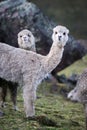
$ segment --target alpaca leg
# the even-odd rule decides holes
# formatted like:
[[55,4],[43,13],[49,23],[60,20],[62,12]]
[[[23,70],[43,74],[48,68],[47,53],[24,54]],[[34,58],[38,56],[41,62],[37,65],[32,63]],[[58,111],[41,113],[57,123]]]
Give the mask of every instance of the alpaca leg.
[[0,117],[4,116],[4,114],[0,109]]
[[84,105],[85,111],[85,117],[86,129],[87,130],[87,104]]
[[26,117],[33,117],[35,114],[34,102],[36,97],[36,91],[32,90],[28,90],[28,89],[29,88],[25,87],[24,86],[23,91],[24,104],[25,114],[26,112]]
[[5,104],[7,92],[7,86],[3,86],[2,89],[1,97],[2,99],[2,107],[6,107],[6,102]]
[[0,87],[0,109],[2,106],[2,102],[3,104],[2,97],[2,87]]
[[86,130],[87,130],[87,114],[86,116]]
[[13,107],[15,111],[16,109],[18,111],[19,110],[16,104],[17,104],[17,85],[15,84],[13,84],[9,86],[10,93],[11,95],[11,99],[13,103]]

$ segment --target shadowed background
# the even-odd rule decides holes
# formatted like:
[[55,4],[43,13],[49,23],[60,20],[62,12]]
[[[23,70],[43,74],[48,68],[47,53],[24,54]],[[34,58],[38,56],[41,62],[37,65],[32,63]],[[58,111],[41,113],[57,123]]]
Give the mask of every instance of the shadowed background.
[[42,1],[40,0],[27,0],[34,3],[47,15],[52,19],[57,22],[59,23],[57,24],[62,24],[68,27],[72,33],[73,36],[78,39],[87,39],[87,0],[72,0],[74,1],[68,0],[49,0],[51,1],[47,0]]

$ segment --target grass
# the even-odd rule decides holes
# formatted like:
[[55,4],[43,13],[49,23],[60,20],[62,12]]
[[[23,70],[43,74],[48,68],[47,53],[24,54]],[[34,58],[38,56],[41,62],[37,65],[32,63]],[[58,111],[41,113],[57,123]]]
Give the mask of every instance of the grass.
[[81,59],[77,61],[68,67],[58,73],[58,75],[62,75],[63,74],[67,77],[69,77],[73,74],[81,74],[86,67],[87,69],[87,55],[85,56]]
[[17,102],[18,100],[18,107],[20,108],[20,112],[16,111],[15,112],[12,108],[12,105],[9,99],[7,100],[9,104],[8,104],[6,108],[3,109],[3,110],[5,114],[6,115],[1,118],[0,119],[0,130],[84,130],[85,126],[85,122],[83,110],[83,106],[81,104],[77,103],[73,103],[65,99],[65,98],[58,94],[48,93],[50,92],[43,93],[43,92],[45,88],[43,88],[43,89],[37,92],[37,97],[38,97],[35,104],[36,114],[35,119],[31,120],[25,118],[24,110],[23,105],[23,100],[21,92],[18,95]]

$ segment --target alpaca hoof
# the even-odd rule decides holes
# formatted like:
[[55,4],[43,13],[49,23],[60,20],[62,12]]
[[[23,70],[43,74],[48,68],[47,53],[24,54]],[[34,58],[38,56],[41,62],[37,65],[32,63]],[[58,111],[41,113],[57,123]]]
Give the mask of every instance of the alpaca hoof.
[[36,116],[31,116],[33,117],[28,117],[25,119],[30,120],[36,120]]
[[0,117],[3,117],[4,115],[4,114],[0,109]]
[[20,111],[18,107],[16,106],[15,106],[12,108],[16,111]]

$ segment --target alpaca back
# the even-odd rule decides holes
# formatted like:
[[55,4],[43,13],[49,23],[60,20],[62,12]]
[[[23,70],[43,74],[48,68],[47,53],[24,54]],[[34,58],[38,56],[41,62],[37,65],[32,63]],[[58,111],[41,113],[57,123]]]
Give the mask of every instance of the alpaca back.
[[19,48],[17,48],[7,45],[3,43],[0,43],[0,77],[6,79],[7,81],[18,82],[20,81],[21,82],[25,73],[25,75],[27,74],[29,79],[32,74],[34,78],[34,75],[38,75],[40,71],[41,72],[42,70],[40,69],[44,69],[42,67],[42,60],[44,56],[42,56],[33,52],[24,50]]
[[[13,53],[15,49],[15,48],[10,46],[3,43],[0,43],[0,77],[5,79],[9,81],[9,80],[14,81],[13,77],[12,66],[14,69],[14,73],[16,74],[16,78],[18,78],[17,73],[20,73],[18,72],[19,70],[17,68],[18,64],[17,66],[17,61],[16,61],[13,59],[17,56]],[[15,80],[16,82],[16,79]]]

